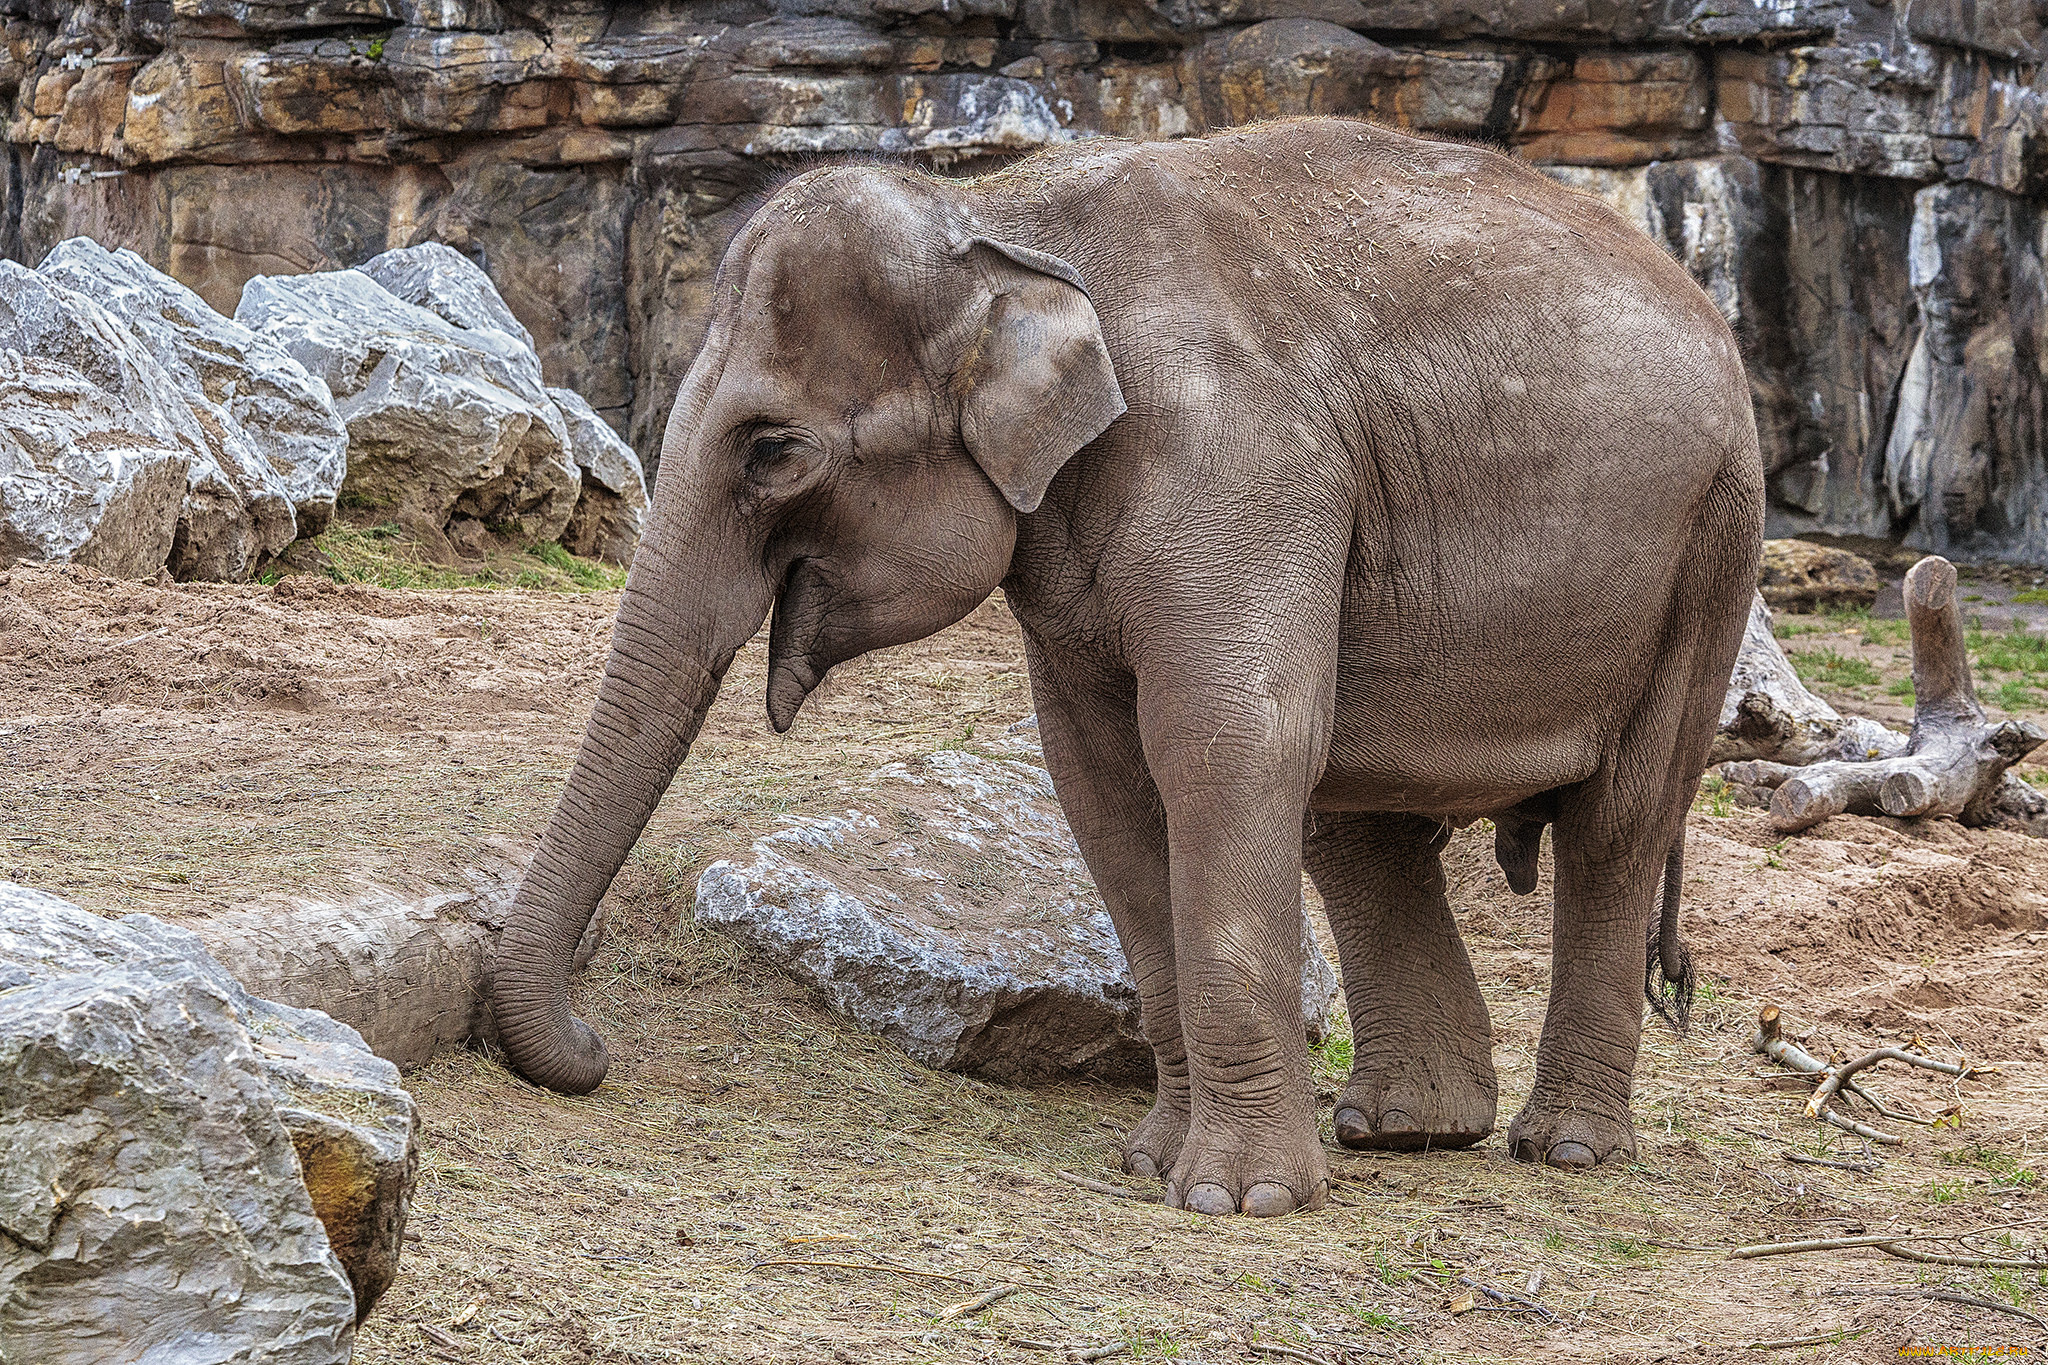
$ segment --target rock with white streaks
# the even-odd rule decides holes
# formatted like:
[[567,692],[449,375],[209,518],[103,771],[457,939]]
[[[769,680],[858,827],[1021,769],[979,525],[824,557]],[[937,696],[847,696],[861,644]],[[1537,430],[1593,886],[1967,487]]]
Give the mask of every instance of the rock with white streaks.
[[[1074,1073],[1150,1079],[1152,1063],[1140,1029],[1138,998],[1110,919],[1090,879],[1044,770],[1024,762],[947,750],[883,767],[850,793],[850,807],[840,815],[802,820],[755,843],[748,860],[715,862],[699,879],[695,921],[728,932],[824,992],[832,1007],[927,1065],[1023,1083]],[[1317,948],[1303,912],[1303,1022],[1320,1039],[1336,989],[1336,976]]]
[[416,1170],[415,1112],[391,1065],[370,1055],[355,1032],[323,1015],[251,998],[188,932],[140,914],[109,922],[43,893],[0,882],[0,1233],[0,1359],[67,1365],[122,1359],[338,1365],[349,1358],[355,1326],[394,1274]]
[[126,249],[110,252],[89,238],[77,237],[57,245],[38,267],[38,273],[91,297],[121,321],[164,367],[210,433],[217,432],[219,459],[271,533],[266,544],[274,554],[276,537],[293,528],[300,537],[319,533],[332,518],[347,462],[347,434],[326,387],[279,347],[212,309],[195,293]]
[[0,564],[77,561],[116,577],[147,577],[160,571],[170,553],[186,489],[188,453],[171,434],[132,411],[74,367],[0,349]]
[[349,433],[349,469],[344,488],[351,500],[383,512],[431,542],[457,516],[516,529],[535,541],[558,538],[575,510],[580,484],[562,417],[543,387],[539,363],[530,345],[494,327],[467,328],[396,296],[359,270],[291,276],[259,276],[249,281],[237,310],[236,320],[274,341],[327,384]]

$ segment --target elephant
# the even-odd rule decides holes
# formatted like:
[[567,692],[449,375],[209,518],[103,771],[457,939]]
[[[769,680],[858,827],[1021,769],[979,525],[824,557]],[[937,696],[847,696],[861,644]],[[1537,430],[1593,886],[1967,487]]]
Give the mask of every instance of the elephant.
[[1554,854],[1553,969],[1530,1093],[1505,1135],[1511,1156],[1575,1170],[1636,1152],[1629,1108],[1659,876],[1680,840],[1742,632],[1759,559],[1764,475],[1745,372],[1729,325],[1681,267],[1611,210],[1495,150],[1321,116],[1167,142],[1075,141],[968,180],[880,162],[818,166],[785,182],[736,233],[719,266],[705,336],[666,426],[649,524],[621,597],[609,660],[580,751],[503,931],[492,999],[510,1063],[537,1084],[583,1094],[605,1076],[606,1046],[569,1008],[567,978],[578,938],[682,762],[733,657],[771,615],[766,715],[780,733],[835,664],[942,630],[1001,588],[1021,629],[1048,770],[1130,965],[1157,1074],[1156,1102],[1122,1144],[1126,1171],[1164,1178],[1169,1205],[1205,1213],[1279,1214],[1323,1206],[1329,1181],[1299,1003],[1303,872],[1326,901],[1354,1033],[1354,1068],[1335,1106],[1336,1137],[1352,1148],[1460,1148],[1495,1130],[1490,1016],[1448,903],[1440,853],[1451,828],[1495,818],[1502,863],[1526,891],[1546,826]]

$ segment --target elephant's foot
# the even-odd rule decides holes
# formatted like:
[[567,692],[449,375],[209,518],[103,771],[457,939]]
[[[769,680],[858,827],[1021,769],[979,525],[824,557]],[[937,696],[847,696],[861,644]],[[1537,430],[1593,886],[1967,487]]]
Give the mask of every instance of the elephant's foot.
[[1619,1117],[1600,1114],[1584,1104],[1568,1108],[1548,1102],[1534,1094],[1510,1125],[1507,1136],[1508,1151],[1516,1161],[1542,1162],[1565,1169],[1579,1170],[1612,1160],[1629,1160],[1637,1154],[1636,1136],[1624,1102]]
[[1403,1151],[1467,1148],[1494,1131],[1498,1095],[1490,1060],[1472,1064],[1450,1059],[1422,1070],[1408,1065],[1393,1074],[1357,1068],[1335,1105],[1335,1131],[1340,1144],[1353,1149]]
[[1161,1177],[1171,1170],[1181,1154],[1189,1127],[1189,1114],[1186,1096],[1174,1098],[1162,1093],[1156,1098],[1153,1108],[1132,1130],[1124,1144],[1122,1165],[1125,1172],[1142,1177]]
[[1230,1131],[1192,1123],[1180,1155],[1169,1176],[1166,1200],[1169,1206],[1212,1215],[1240,1212],[1253,1216],[1272,1216],[1323,1207],[1329,1191],[1328,1164],[1313,1121],[1305,1114],[1299,1123],[1248,1125]]

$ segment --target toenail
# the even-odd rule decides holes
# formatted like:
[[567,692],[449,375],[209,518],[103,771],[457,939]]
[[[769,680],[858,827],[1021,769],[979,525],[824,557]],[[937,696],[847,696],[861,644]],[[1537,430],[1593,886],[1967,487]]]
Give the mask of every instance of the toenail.
[[1547,1159],[1550,1164],[1564,1169],[1584,1169],[1592,1167],[1598,1162],[1593,1150],[1584,1144],[1572,1141],[1562,1141],[1552,1148]]
[[1422,1127],[1403,1111],[1394,1109],[1383,1112],[1380,1119],[1379,1130],[1382,1134],[1406,1134],[1420,1132]]
[[1187,1210],[1210,1215],[1226,1215],[1236,1211],[1236,1205],[1224,1188],[1213,1183],[1204,1182],[1188,1189],[1182,1205]]
[[1125,1169],[1128,1174],[1151,1178],[1157,1178],[1160,1174],[1158,1166],[1148,1154],[1134,1151],[1126,1156]]
[[1252,1217],[1272,1217],[1292,1212],[1299,1203],[1291,1189],[1281,1184],[1269,1181],[1256,1183],[1246,1191],[1242,1204],[1242,1212]]
[[1336,1134],[1340,1142],[1353,1143],[1365,1140],[1371,1136],[1371,1131],[1362,1112],[1352,1107],[1340,1107],[1334,1113],[1334,1123]]

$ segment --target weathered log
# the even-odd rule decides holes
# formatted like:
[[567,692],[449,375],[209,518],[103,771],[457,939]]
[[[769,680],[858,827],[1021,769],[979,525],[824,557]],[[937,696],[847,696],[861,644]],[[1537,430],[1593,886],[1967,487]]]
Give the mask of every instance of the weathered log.
[[1760,593],[1754,596],[1747,628],[1725,698],[1709,761],[1715,764],[1761,759],[1794,767],[1827,760],[1865,761],[1896,756],[1906,751],[1909,737],[1863,717],[1844,717],[1805,688],[1773,634],[1771,613]]
[[[1748,711],[1752,717],[1774,716],[1774,725],[1755,732],[1784,735],[1779,761],[1723,762],[1721,774],[1728,782],[1775,789],[1770,808],[1771,824],[1785,833],[1803,830],[1841,812],[1902,817],[1952,815],[1971,825],[2026,824],[2043,809],[2043,798],[2007,775],[2007,770],[2048,738],[2040,728],[2024,721],[1991,722],[1976,696],[1970,675],[1954,567],[1941,557],[1927,557],[1907,574],[1904,597],[1913,643],[1916,706],[1913,731],[1902,747],[1892,748],[1890,739],[1866,735],[1851,742],[1862,744],[1866,754],[1817,760],[1783,756],[1808,751],[1826,727],[1813,708],[1827,709],[1796,683],[1785,663],[1781,676],[1773,675],[1769,658],[1753,639],[1745,641],[1743,660],[1756,670],[1745,680],[1740,663],[1730,699],[1741,686],[1745,694],[1724,711],[1724,738],[1730,710],[1740,715],[1753,698],[1766,698]],[[1853,731],[1837,716],[1836,747]],[[1757,635],[1758,620],[1753,610],[1750,635]]]

